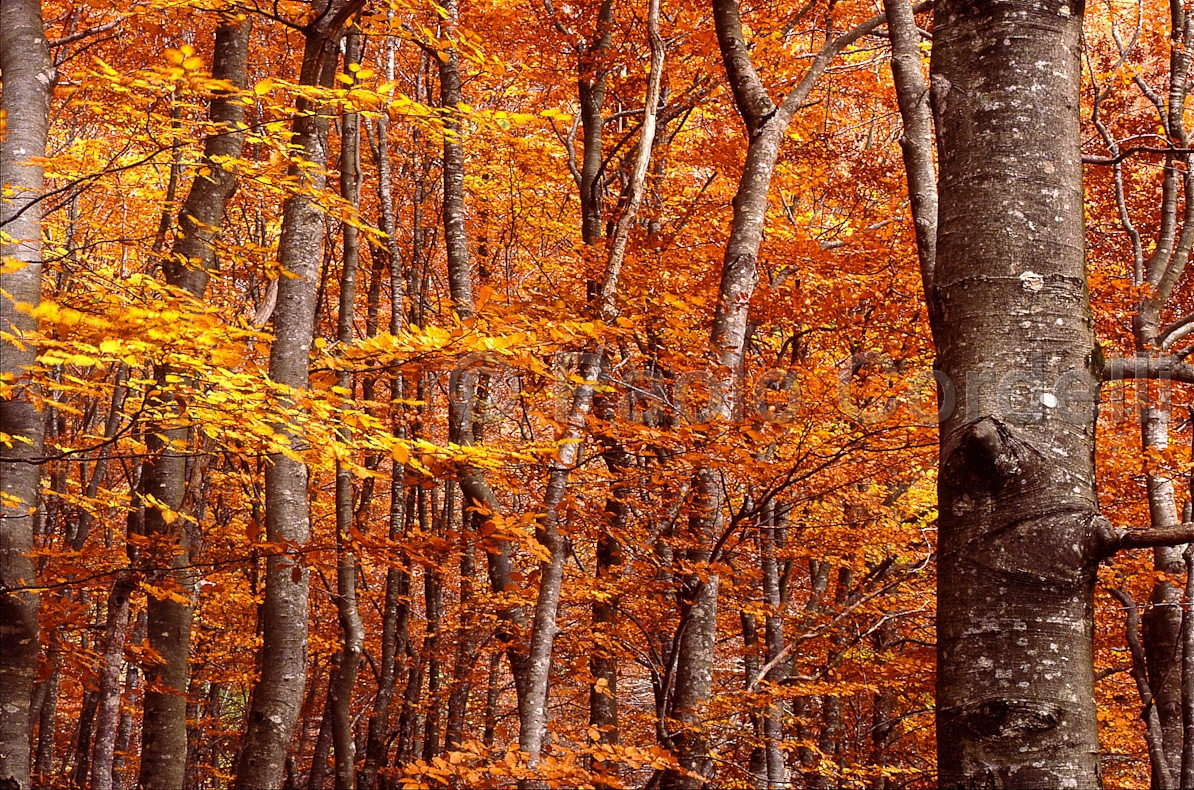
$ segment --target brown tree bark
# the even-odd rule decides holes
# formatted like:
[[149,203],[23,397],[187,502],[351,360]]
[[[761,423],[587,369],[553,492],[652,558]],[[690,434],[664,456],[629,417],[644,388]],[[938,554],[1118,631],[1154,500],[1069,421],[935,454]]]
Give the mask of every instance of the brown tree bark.
[[[1093,593],[1100,538],[1094,474],[1095,395],[1101,377],[1086,286],[1079,120],[1080,65],[1083,3],[1066,0],[1043,3],[942,1],[936,7],[930,93],[936,122],[940,167],[933,331],[939,369],[956,388],[957,405],[940,425],[937,731],[939,784],[944,787],[1094,787],[1100,784],[1093,664]],[[1029,394],[1018,401],[1009,394],[1018,387]]]
[[[253,691],[245,742],[237,766],[235,786],[243,790],[281,785],[287,753],[300,711],[306,674],[309,572],[301,566],[301,556],[273,555],[267,559],[260,678]],[[280,277],[273,321],[274,340],[270,350],[269,375],[273,382],[299,390],[307,388],[308,360],[313,340],[316,294],[323,244],[323,216],[319,206],[303,193],[286,199],[279,248],[279,265],[294,277]],[[266,469],[266,540],[302,547],[310,537],[306,469],[303,463],[274,452]],[[329,0],[304,31],[305,44],[299,84],[330,86],[336,66],[336,48],[348,19],[359,10],[363,0]],[[305,98],[299,100],[292,143],[301,158],[314,166],[309,169],[292,164],[288,175],[316,192],[326,183],[328,115]],[[274,429],[289,438],[293,448],[301,446],[301,436],[283,423]]]
[[[32,345],[0,340],[0,374],[12,377],[12,391],[0,400],[0,434],[6,435],[0,446],[0,712],[0,783],[23,790],[30,786],[31,740],[30,704],[39,648],[38,595],[29,589],[36,584],[34,567],[29,555],[33,548],[34,515],[39,499],[40,467],[32,461],[42,455],[44,420],[35,407],[24,368],[34,363],[37,351]],[[0,178],[4,183],[0,202],[0,255],[6,263],[0,278],[0,332],[18,337],[37,329],[36,319],[15,309],[18,304],[37,306],[40,297],[42,264],[41,200],[44,181],[43,166],[31,160],[45,156],[51,87],[55,76],[45,38],[40,0],[6,0],[0,7],[0,71],[3,80],[0,107],[6,117],[6,132],[0,143]],[[11,259],[22,265],[14,270],[7,262]]]

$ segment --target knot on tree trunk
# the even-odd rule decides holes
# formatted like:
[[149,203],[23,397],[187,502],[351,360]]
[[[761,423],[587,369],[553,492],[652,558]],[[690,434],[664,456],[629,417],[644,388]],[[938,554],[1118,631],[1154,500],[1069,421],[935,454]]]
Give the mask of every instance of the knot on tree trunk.
[[993,417],[986,417],[972,423],[964,428],[956,446],[946,465],[946,472],[949,479],[966,487],[977,486],[990,491],[998,489],[1014,479],[1020,479],[1032,474],[1036,465],[1036,453],[1026,444],[1015,437],[1007,426]]
[[1056,728],[1063,722],[1063,710],[1054,704],[1038,700],[1026,700],[1001,698],[977,701],[958,712],[955,720],[978,737],[987,740],[1017,739],[1027,734],[1040,733]]

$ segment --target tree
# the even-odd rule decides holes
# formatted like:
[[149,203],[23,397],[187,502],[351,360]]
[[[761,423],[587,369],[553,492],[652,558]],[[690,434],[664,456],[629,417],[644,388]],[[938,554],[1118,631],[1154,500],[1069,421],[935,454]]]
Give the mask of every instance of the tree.
[[0,566],[0,708],[5,712],[0,727],[0,784],[18,788],[30,787],[31,734],[30,704],[39,651],[38,596],[33,562],[34,522],[39,499],[43,422],[36,408],[27,369],[34,364],[37,351],[27,338],[38,326],[28,311],[39,303],[42,272],[42,197],[44,173],[40,159],[45,156],[54,68],[49,58],[40,0],[14,0],[0,8],[0,72],[3,80],[0,101],[0,174],[4,193],[0,197],[0,386]]
[[[243,153],[245,105],[235,91],[245,90],[251,22],[249,18],[224,17],[214,35],[212,78],[226,81],[233,90],[214,95],[209,115],[214,127],[206,140],[201,167],[206,174],[196,176],[180,212],[178,236],[163,267],[167,282],[202,300],[212,272],[217,268],[215,240],[228,202],[236,188],[236,176],[232,164]],[[152,665],[147,676],[140,781],[145,788],[175,788],[183,786],[187,754],[186,693],[188,688],[192,613],[189,605],[167,595],[146,600],[148,644],[162,656],[164,662]],[[180,569],[166,575],[166,587],[186,598],[193,595],[195,584],[183,521],[179,515],[187,486],[185,457],[179,450],[187,443],[188,429],[164,426],[164,431],[151,433],[146,442],[151,454],[142,473],[143,488],[156,502],[145,511],[143,530],[153,543],[146,565]],[[167,416],[178,409],[178,401],[171,394],[170,380],[177,375],[166,365],[158,365],[155,372],[160,393],[155,406]]]
[[[241,788],[280,786],[286,755],[299,715],[306,680],[309,573],[298,554],[274,554],[268,561],[263,609],[264,633],[260,664],[261,676],[254,689],[244,748],[239,759],[236,783]],[[274,341],[270,349],[269,378],[275,383],[299,393],[308,383],[308,362],[315,326],[316,291],[323,242],[322,213],[310,193],[299,192],[285,201],[278,262],[287,274],[279,283],[273,322]],[[307,491],[308,472],[300,459],[278,451],[271,456],[266,471],[266,536],[272,542],[300,549],[310,537]],[[315,17],[304,30],[305,43],[300,78],[300,85],[330,87],[336,68],[336,48],[349,18],[360,8],[360,0],[331,0],[315,10]],[[320,191],[326,180],[328,118],[322,107],[305,98],[299,102],[293,128],[297,157],[289,171],[307,190]],[[287,425],[277,425],[277,433],[291,433]]]

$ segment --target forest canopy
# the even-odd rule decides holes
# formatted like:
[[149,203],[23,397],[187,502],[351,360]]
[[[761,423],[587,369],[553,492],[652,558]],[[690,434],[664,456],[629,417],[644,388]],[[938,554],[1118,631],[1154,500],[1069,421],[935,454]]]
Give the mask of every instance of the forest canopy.
[[442,0],[88,0],[2,0],[0,29],[0,788],[810,787],[815,788],[1194,786],[1194,364],[1194,291],[1185,270],[1194,241],[1194,174],[1188,129],[1194,8],[1180,0],[928,0]]

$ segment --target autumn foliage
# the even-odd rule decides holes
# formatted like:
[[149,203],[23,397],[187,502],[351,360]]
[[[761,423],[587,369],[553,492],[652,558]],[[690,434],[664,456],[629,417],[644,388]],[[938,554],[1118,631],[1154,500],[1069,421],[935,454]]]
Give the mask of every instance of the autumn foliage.
[[[343,22],[361,50],[351,63],[337,30],[332,80],[303,82],[301,72],[318,2],[43,2],[54,75],[43,194],[41,304],[17,306],[38,328],[2,341],[37,350],[34,366],[0,380],[0,396],[32,398],[45,431],[32,535],[41,638],[30,710],[34,787],[92,786],[101,767],[115,787],[138,787],[147,678],[166,660],[147,636],[147,601],[172,601],[191,616],[185,710],[187,788],[234,786],[262,670],[267,565],[309,586],[305,680],[281,778],[287,787],[330,785],[346,753],[360,787],[655,786],[686,773],[683,752],[699,742],[711,787],[765,787],[776,764],[790,787],[934,787],[934,697],[937,393],[884,26],[877,26],[831,59],[781,137],[738,369],[726,369],[711,338],[737,192],[750,139],[729,86],[708,2],[662,0],[656,21],[664,58],[658,107],[643,107],[652,76],[647,2],[366,3]],[[1088,273],[1098,335],[1107,356],[1135,354],[1131,318],[1147,285],[1133,284],[1131,227],[1147,241],[1158,233],[1163,155],[1148,153],[1086,168]],[[1114,157],[1090,119],[1097,94],[1107,138],[1163,148],[1154,108],[1132,80],[1161,85],[1170,69],[1169,8],[1153,1],[1088,9],[1083,152]],[[1185,566],[1156,570],[1146,553],[1126,552],[1103,568],[1096,606],[1098,697],[1104,780],[1112,787],[1150,782],[1140,698],[1131,673],[1121,588],[1145,609],[1159,576],[1184,590]],[[1191,465],[1187,386],[1162,382],[1172,415],[1169,446],[1142,451],[1137,403],[1149,386],[1131,380],[1106,385],[1098,448],[1102,510],[1115,524],[1148,524],[1147,476],[1163,472],[1186,500]],[[798,83],[826,41],[867,21],[874,4],[775,1],[740,8],[752,65],[776,102]],[[278,263],[291,205],[317,209],[313,330],[303,387],[271,377],[271,349],[293,272]],[[179,250],[185,198],[216,169],[235,174],[235,187],[212,230],[214,262],[199,293],[171,282],[166,271],[196,265]],[[558,574],[542,745],[529,756],[516,673],[534,641],[546,577]],[[282,459],[305,470],[309,539],[278,538],[267,510],[266,471]],[[463,148],[464,226],[473,303],[463,305],[445,245],[445,153]],[[695,602],[712,589],[715,602],[707,688],[697,711],[676,708]],[[213,77],[216,29],[230,20],[251,25],[244,87]],[[601,157],[587,174],[580,86],[600,78]],[[345,583],[350,586],[364,641],[346,692],[332,692],[346,659]],[[609,311],[599,303],[615,231],[624,216],[628,237]],[[155,457],[180,459],[176,502],[144,484]],[[297,140],[301,113],[327,122],[327,144],[316,162]],[[627,216],[646,114],[655,126],[638,203]],[[599,192],[600,234],[582,239],[583,182]],[[462,101],[444,106],[441,63],[458,63]],[[209,139],[242,132],[239,155],[204,158]],[[211,119],[215,100],[242,106],[241,125]],[[1192,297],[1181,280],[1164,322],[1185,316]],[[349,256],[356,288],[345,319],[339,313]],[[332,738],[337,702],[347,711],[348,741]],[[359,173],[359,195],[342,189],[346,161]],[[920,14],[927,70],[932,14]],[[96,712],[115,695],[119,708],[110,723]],[[111,765],[97,761],[101,739],[113,746]],[[549,509],[551,483],[567,486]]]

